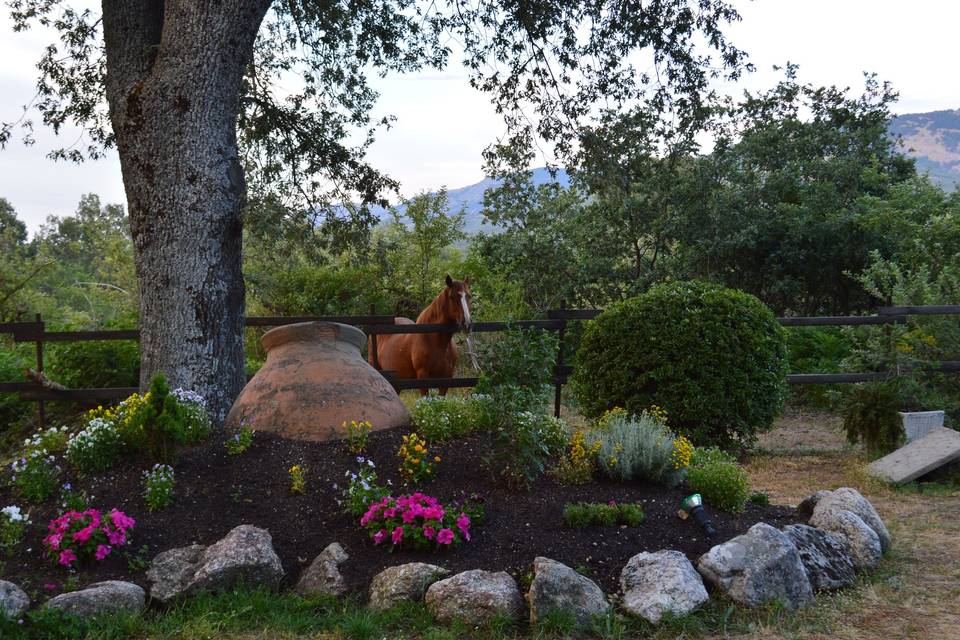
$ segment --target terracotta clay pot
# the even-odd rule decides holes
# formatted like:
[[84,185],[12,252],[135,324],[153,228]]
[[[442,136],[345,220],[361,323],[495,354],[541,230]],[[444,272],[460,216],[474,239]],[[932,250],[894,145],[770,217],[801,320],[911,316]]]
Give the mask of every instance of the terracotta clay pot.
[[390,383],[362,358],[361,349],[367,343],[365,334],[353,326],[329,322],[306,322],[278,327],[266,333],[260,341],[267,353],[266,363],[245,386],[232,407],[226,423],[228,429],[237,429],[243,423],[258,431],[270,432],[289,439],[319,441],[346,438],[342,422],[368,420],[376,430],[406,425],[410,422],[409,413]]

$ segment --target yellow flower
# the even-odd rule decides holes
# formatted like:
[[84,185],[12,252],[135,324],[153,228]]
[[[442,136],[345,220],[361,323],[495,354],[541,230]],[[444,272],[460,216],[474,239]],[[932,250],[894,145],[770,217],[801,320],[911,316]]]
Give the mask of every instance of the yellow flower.
[[437,455],[434,459],[434,462],[439,463],[441,460],[442,459],[438,456]]

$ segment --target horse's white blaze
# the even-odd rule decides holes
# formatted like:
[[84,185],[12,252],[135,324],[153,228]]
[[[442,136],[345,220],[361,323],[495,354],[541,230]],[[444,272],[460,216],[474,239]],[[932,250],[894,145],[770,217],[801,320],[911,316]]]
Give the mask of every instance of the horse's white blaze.
[[461,292],[461,304],[463,312],[464,322],[465,325],[471,325],[471,320],[470,311],[468,305],[465,293]]

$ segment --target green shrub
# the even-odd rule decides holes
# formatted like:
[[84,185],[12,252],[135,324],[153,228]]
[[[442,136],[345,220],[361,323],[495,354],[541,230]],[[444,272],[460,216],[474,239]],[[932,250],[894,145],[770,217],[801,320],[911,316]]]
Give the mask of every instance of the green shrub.
[[521,412],[507,416],[507,420],[491,431],[484,460],[484,464],[494,480],[502,483],[513,490],[527,490],[543,472],[550,457],[561,452],[566,441],[567,429],[563,421],[547,415],[528,412]]
[[847,438],[852,445],[862,441],[870,455],[877,457],[884,455],[898,448],[904,440],[902,421],[898,413],[901,407],[901,398],[896,386],[891,382],[858,386],[848,394],[843,414],[843,422]]
[[149,392],[143,397],[144,401],[131,419],[131,432],[142,432],[144,447],[153,460],[166,463],[172,460],[174,445],[190,445],[198,443],[209,435],[211,428],[210,421],[203,405],[203,399],[193,392],[177,389],[171,391],[162,372],[152,378]]
[[717,447],[696,447],[691,457],[690,466],[695,467],[703,466],[709,463],[716,462],[720,462],[732,464],[736,464],[737,460],[733,455]]
[[469,434],[473,430],[472,417],[467,398],[460,396],[448,396],[430,395],[419,399],[411,413],[411,418],[414,430],[432,442],[442,442]]
[[[30,361],[20,350],[0,347],[0,382],[20,382],[24,380],[23,371],[30,366]],[[21,401],[17,393],[0,393],[0,434],[13,425],[31,412],[32,403]]]
[[624,481],[643,479],[672,486],[678,483],[683,476],[674,467],[673,457],[675,436],[660,419],[644,411],[638,416],[630,416],[622,412],[610,413],[602,426],[587,433],[588,448],[593,448],[595,443],[601,443],[597,453],[597,464],[602,473],[613,480]]
[[706,503],[720,509],[734,513],[742,511],[750,495],[747,474],[738,464],[719,460],[711,460],[699,466],[691,466],[687,472],[687,481],[690,488],[694,491],[700,493]]
[[504,416],[524,410],[525,404],[518,408],[498,405],[489,394],[475,393],[467,396],[441,396],[432,394],[418,400],[411,414],[412,423],[415,431],[431,442],[443,442],[493,428],[503,420]]
[[565,505],[563,515],[564,520],[568,527],[579,528],[616,525],[637,526],[642,522],[645,516],[641,505],[633,503],[618,503],[612,501],[608,503],[569,503]]
[[754,297],[743,292],[701,282],[675,282],[654,286],[647,293],[611,306],[587,326],[576,356],[572,387],[582,412],[591,418],[617,405],[637,414],[653,404],[664,408],[670,416],[671,429],[690,438],[696,446],[716,445],[729,449],[752,446],[757,433],[768,430],[783,404],[786,391],[787,362],[784,332],[769,309]]
[[29,514],[22,513],[19,507],[11,505],[0,510],[0,555],[12,557],[17,547],[20,543],[30,522]]
[[527,388],[537,388],[552,385],[558,345],[558,340],[555,333],[532,327],[528,328],[513,326],[498,334],[496,338],[478,343],[476,348],[484,379],[479,387],[482,392],[505,385],[514,385]]
[[103,341],[61,342],[51,348],[51,359],[47,373],[51,379],[70,388],[137,387],[139,383],[139,368],[140,364],[139,349],[136,342],[125,340]]

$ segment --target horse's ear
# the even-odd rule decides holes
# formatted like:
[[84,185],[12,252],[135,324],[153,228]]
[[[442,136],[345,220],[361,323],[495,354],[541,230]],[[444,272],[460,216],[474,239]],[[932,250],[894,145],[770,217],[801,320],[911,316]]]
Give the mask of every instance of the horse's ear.
[[445,280],[446,286],[448,287],[452,287],[453,285],[453,281],[450,275],[448,274],[447,273]]
[[464,285],[469,286],[470,282],[469,280],[469,276],[465,276],[463,281]]

